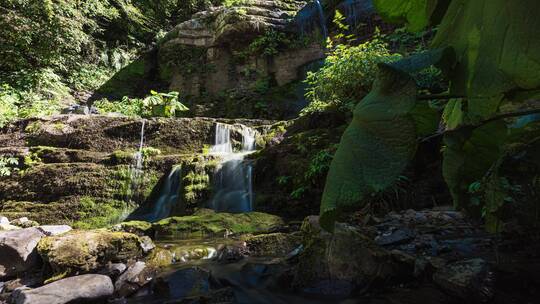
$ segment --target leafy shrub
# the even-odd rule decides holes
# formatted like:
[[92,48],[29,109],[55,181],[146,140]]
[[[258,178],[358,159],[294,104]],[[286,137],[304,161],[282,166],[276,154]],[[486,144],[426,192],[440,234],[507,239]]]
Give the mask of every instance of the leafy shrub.
[[18,118],[40,117],[59,113],[61,107],[59,99],[62,97],[63,92],[56,92],[52,90],[48,90],[43,93],[51,97],[48,98],[32,90],[25,91],[17,90],[6,84],[0,85],[0,127]]
[[147,97],[142,101],[145,108],[151,111],[152,115],[153,116],[168,117],[172,117],[176,116],[182,112],[188,111],[189,109],[179,101],[179,92],[159,93],[155,91],[151,91],[151,95]]
[[94,106],[102,113],[119,113],[130,117],[141,116],[143,115],[143,108],[142,99],[132,98],[125,96],[119,101],[110,101],[107,99],[102,99],[94,102]]
[[5,176],[9,176],[11,175],[13,171],[17,170],[17,166],[19,163],[18,159],[13,157],[0,157],[0,177]]
[[311,103],[303,110],[303,114],[320,111],[333,102],[350,109],[370,90],[377,71],[377,64],[383,62],[391,62],[399,59],[400,55],[391,53],[388,49],[387,45],[380,39],[376,38],[372,40],[356,46],[352,46],[341,44],[335,47],[326,59],[324,66],[318,72],[309,72],[306,81],[308,85],[306,96]]
[[155,91],[151,91],[151,95],[143,99],[124,97],[119,101],[110,101],[107,99],[103,99],[95,102],[94,106],[103,113],[118,113],[132,117],[136,116],[143,117],[172,117],[179,116],[181,112],[189,111],[189,109],[179,101],[179,92],[159,93]]

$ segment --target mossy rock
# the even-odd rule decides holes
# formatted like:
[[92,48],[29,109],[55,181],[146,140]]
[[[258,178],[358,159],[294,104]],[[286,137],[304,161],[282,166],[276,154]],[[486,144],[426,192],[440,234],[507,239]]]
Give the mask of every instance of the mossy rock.
[[283,257],[290,253],[301,244],[301,235],[298,233],[291,234],[283,233],[272,233],[268,234],[265,234],[250,236],[245,239],[246,244],[251,256],[279,257]]
[[154,224],[153,226],[158,236],[170,236],[181,239],[200,238],[215,236],[225,236],[231,234],[266,233],[274,231],[285,225],[280,217],[268,214],[257,212],[243,213],[239,214],[225,213],[217,213],[204,209],[191,216],[173,217],[162,220]]
[[37,248],[38,252],[45,262],[51,266],[54,275],[63,274],[83,273],[97,270],[110,262],[116,263],[121,262],[126,263],[128,260],[140,258],[142,254],[141,242],[138,236],[130,233],[120,232],[112,232],[104,230],[93,230],[89,231],[79,230],[75,230],[59,236],[44,237],[39,243]]
[[153,233],[152,224],[148,222],[144,221],[127,221],[129,222],[124,222],[114,226],[114,229],[117,230],[135,234],[141,236],[147,235],[148,236],[152,236]]

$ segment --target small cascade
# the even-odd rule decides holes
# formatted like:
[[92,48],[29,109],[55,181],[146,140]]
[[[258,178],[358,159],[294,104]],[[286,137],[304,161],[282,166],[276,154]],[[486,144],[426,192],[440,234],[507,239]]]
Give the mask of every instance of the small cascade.
[[139,146],[138,150],[134,154],[134,160],[132,166],[130,166],[131,193],[133,193],[137,190],[143,175],[143,162],[144,154],[143,156],[144,139],[144,135],[146,120],[143,119],[141,128]]
[[325,42],[326,42],[328,36],[328,32],[326,24],[326,21],[323,8],[321,3],[320,0],[315,0],[315,3],[317,7],[318,11],[320,27],[321,27],[323,37]]
[[230,125],[225,124],[221,123],[217,123],[215,133],[215,143],[211,148],[210,153],[219,154],[228,154],[233,153],[232,144],[230,138]]
[[242,146],[241,152],[233,152],[230,136],[232,126],[219,123],[216,126],[216,136],[215,145],[211,150],[212,153],[217,154],[222,157],[223,161],[218,167],[214,175],[214,194],[209,203],[209,207],[219,212],[230,212],[235,213],[248,212],[252,211],[253,194],[252,185],[252,166],[244,161],[244,157],[255,150],[256,146],[255,141],[256,131],[241,124]]
[[167,177],[160,191],[159,196],[152,208],[151,212],[144,217],[146,221],[153,222],[160,220],[169,216],[172,214],[178,202],[181,190],[182,168],[181,166],[175,166]]
[[326,19],[324,14],[324,10],[320,0],[314,0],[299,11],[295,17],[295,22],[301,35],[309,35],[318,29],[321,35],[324,43],[326,42],[328,35],[328,30],[326,24]]

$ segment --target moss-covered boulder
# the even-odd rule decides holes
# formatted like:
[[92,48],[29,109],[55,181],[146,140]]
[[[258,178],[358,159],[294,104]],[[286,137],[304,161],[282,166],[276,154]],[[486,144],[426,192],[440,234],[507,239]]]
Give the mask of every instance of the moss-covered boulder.
[[201,238],[213,236],[226,236],[231,234],[266,233],[274,231],[285,225],[280,217],[268,214],[257,212],[243,213],[239,214],[225,213],[217,213],[207,209],[202,209],[191,216],[173,217],[162,220],[152,225],[158,236],[166,236],[183,239],[196,238]]
[[55,276],[59,277],[65,275],[95,271],[110,262],[116,263],[123,262],[141,257],[143,254],[139,237],[133,234],[121,232],[111,232],[104,230],[93,230],[87,231],[79,230],[75,230],[62,235],[46,237],[41,240],[38,245],[38,252],[45,262],[50,265]]

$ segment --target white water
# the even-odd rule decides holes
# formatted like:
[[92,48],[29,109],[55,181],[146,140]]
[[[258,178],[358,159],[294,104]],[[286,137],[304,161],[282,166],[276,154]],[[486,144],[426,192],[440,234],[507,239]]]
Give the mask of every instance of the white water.
[[315,3],[317,7],[319,16],[319,20],[322,32],[323,38],[324,38],[324,42],[326,42],[328,36],[328,32],[323,8],[321,4],[320,0],[315,0]]
[[232,148],[232,143],[230,135],[233,126],[220,123],[216,124],[215,144],[210,152],[221,157],[222,161],[215,171],[214,178],[214,194],[209,203],[209,207],[219,212],[232,212],[237,213],[253,211],[252,166],[244,161],[244,157],[255,150],[256,146],[255,141],[256,131],[240,124],[242,139],[242,150],[238,152],[234,152]]
[[154,222],[167,217],[173,213],[174,209],[177,204],[180,193],[181,186],[182,170],[182,166],[175,166],[171,171],[164,183],[161,189],[159,197],[155,203],[150,214],[146,216],[146,221]]
[[142,170],[143,162],[143,155],[142,150],[144,146],[144,135],[146,120],[143,119],[142,122],[141,130],[140,135],[140,142],[138,151],[135,154],[135,158],[134,156],[135,162],[135,169],[140,170]]

